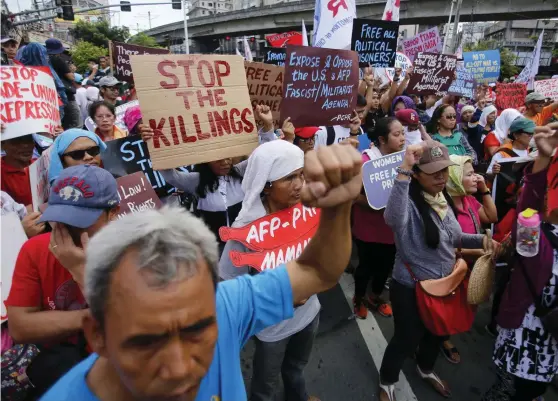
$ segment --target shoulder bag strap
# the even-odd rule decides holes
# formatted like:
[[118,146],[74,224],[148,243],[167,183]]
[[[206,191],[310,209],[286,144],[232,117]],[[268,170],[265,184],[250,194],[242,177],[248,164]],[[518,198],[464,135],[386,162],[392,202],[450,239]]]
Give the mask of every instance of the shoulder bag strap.
[[405,262],[404,263],[404,264],[411,277],[415,282],[419,282],[419,281],[412,271],[409,264]]
[[518,157],[518,154],[513,151],[513,150],[506,147],[500,147],[496,152],[496,153],[501,152],[506,153],[508,156],[513,157]]
[[479,234],[481,233],[480,225],[476,218],[476,217],[472,208],[470,207],[469,206],[468,211],[472,219],[475,229],[476,233]]

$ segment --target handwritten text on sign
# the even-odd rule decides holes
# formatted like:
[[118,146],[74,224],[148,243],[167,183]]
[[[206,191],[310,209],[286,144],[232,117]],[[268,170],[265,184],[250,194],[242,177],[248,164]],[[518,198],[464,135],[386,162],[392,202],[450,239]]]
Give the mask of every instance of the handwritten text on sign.
[[[245,61],[245,68],[248,90],[252,106],[254,110],[257,105],[263,104],[270,107],[275,126],[279,126],[280,107],[282,96],[282,90],[284,67],[275,66],[262,63]],[[260,126],[260,121],[255,122]]]
[[142,111],[143,119],[154,131],[153,140],[148,144],[154,169],[158,170],[193,164],[197,164],[230,157],[249,155],[259,142],[248,91],[242,58],[236,56],[184,55],[131,55],[130,59],[132,64],[138,96]]
[[285,76],[283,88],[283,100],[281,108],[281,121],[291,116],[291,121],[296,127],[329,125],[339,125],[348,122],[356,105],[356,98],[359,75],[358,66],[358,56],[356,52],[312,47],[303,47],[287,46],[287,61],[285,65]]
[[496,86],[496,99],[495,104],[499,112],[500,112],[508,108],[520,109],[525,103],[525,98],[527,94],[527,88],[526,84],[522,83],[509,83],[505,84],[497,83]]
[[463,53],[463,56],[465,67],[469,72],[473,73],[475,79],[479,82],[485,83],[496,82],[500,74],[500,55],[499,50],[487,50],[489,51],[467,52]]
[[114,66],[115,67],[114,76],[121,81],[133,82],[132,70],[129,59],[130,55],[147,54],[169,54],[170,50],[161,48],[153,48],[118,42],[111,42],[112,46],[112,54]]
[[534,82],[534,87],[535,91],[541,93],[546,98],[550,98],[554,100],[558,100],[558,77],[553,79],[540,80]]
[[400,166],[403,161],[404,151],[395,153],[364,163],[362,169],[364,187],[368,202],[371,208],[378,210],[385,208],[387,204],[393,185],[394,179],[397,175],[396,168]]
[[435,27],[422,32],[411,38],[402,42],[403,44],[404,53],[413,61],[418,53],[422,52],[439,53],[442,49],[442,42],[439,33],[438,27]]
[[359,63],[361,67],[371,66],[374,67],[394,67],[395,63],[395,57],[397,46],[399,23],[391,21],[381,21],[362,19],[355,19],[353,22],[351,49],[357,52],[359,56]]
[[298,204],[292,207],[261,218],[244,227],[238,228],[220,227],[219,232],[222,241],[235,240],[241,243],[253,252],[247,253],[235,251],[230,251],[230,259],[235,267],[250,266],[259,271],[273,269],[282,264],[298,258],[316,231],[319,223],[320,209],[310,208]]
[[120,210],[118,216],[120,218],[128,214],[140,212],[152,209],[158,209],[163,206],[143,172],[138,172],[133,174],[118,178],[117,183],[118,194],[120,202]]
[[453,80],[454,74],[456,68],[457,58],[451,55],[428,53],[420,53],[414,62],[414,72],[408,85],[408,92],[413,94],[424,95],[431,94],[442,95],[446,94]]
[[50,190],[50,184],[48,178],[48,174],[50,163],[50,153],[52,149],[48,147],[36,161],[29,166],[29,173],[31,192],[32,196],[33,210],[38,212],[40,205],[47,204]]
[[5,128],[1,136],[4,140],[39,132],[53,133],[55,127],[60,125],[59,103],[57,91],[52,76],[39,68],[16,66],[1,66],[0,71],[1,78],[0,91],[1,96],[0,113],[0,119]]
[[475,81],[472,73],[469,72],[463,68],[458,67],[456,71],[456,79],[452,83],[448,90],[448,94],[457,96],[461,96],[469,98],[474,98]]
[[284,66],[286,58],[286,48],[265,48],[264,63],[269,64],[280,66]]

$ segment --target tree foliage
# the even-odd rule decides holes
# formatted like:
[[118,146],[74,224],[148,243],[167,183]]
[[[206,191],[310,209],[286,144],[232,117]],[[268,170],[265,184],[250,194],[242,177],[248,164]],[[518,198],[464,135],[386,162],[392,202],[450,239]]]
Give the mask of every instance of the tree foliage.
[[491,50],[495,49],[500,51],[500,74],[502,78],[509,78],[519,73],[519,68],[515,65],[516,55],[508,49],[503,47],[499,48],[496,47],[496,41],[483,40],[478,42],[477,44],[466,44],[464,47],[464,51],[468,52],[471,51],[478,51]]
[[92,23],[80,20],[76,23],[75,28],[71,29],[72,36],[78,41],[84,41],[89,42],[96,46],[108,48],[108,40],[124,42],[131,36],[127,27],[117,27],[115,26],[111,27],[107,21],[100,21]]
[[147,47],[153,47],[157,48],[160,47],[154,38],[149,36],[146,34],[142,32],[140,32],[129,39],[128,43]]
[[100,47],[88,42],[82,40],[82,41],[77,42],[77,44],[73,46],[71,53],[73,61],[77,68],[79,72],[84,72],[88,69],[87,64],[89,59],[93,58],[97,59],[102,56],[108,56],[108,49],[106,48]]

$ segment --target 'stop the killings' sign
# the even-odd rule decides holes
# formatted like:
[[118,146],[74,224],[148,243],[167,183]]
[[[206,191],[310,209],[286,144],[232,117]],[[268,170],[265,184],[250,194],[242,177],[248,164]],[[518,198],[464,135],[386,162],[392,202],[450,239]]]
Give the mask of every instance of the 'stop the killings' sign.
[[358,59],[358,54],[352,51],[329,49],[313,47],[306,47],[288,46],[283,89],[283,100],[281,106],[280,120],[284,121],[289,116],[295,127],[340,125],[348,123],[356,105],[359,76]]
[[362,169],[363,183],[368,202],[371,208],[378,210],[386,208],[394,181],[394,179],[397,175],[396,168],[402,164],[405,151],[393,153],[377,159],[367,161],[363,164]]
[[114,75],[117,79],[122,81],[133,82],[132,70],[129,59],[130,55],[165,54],[169,54],[170,50],[161,48],[153,48],[118,42],[111,42],[112,48],[112,55],[114,67]]
[[153,140],[149,142],[149,150],[154,169],[159,170],[250,154],[258,143],[258,136],[247,87],[243,58],[237,56],[193,55],[139,55],[130,57],[135,77],[136,87],[144,121],[154,130]]
[[240,242],[253,252],[246,253],[234,250],[229,253],[232,264],[237,267],[249,266],[259,271],[274,269],[282,264],[298,258],[317,230],[319,222],[320,210],[315,208],[307,208],[300,203],[292,207],[263,217],[243,227],[238,228],[220,227],[219,234],[222,241],[234,240]]
[[4,129],[1,135],[3,140],[15,138],[33,133],[42,132],[54,133],[54,128],[60,125],[59,102],[58,94],[52,76],[40,67],[6,66],[2,66],[0,90],[1,95],[0,116]]

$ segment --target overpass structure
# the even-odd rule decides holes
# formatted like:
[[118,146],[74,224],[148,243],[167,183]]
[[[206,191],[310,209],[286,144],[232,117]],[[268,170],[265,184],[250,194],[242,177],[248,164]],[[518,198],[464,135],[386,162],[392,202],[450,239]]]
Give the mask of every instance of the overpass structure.
[[[301,1],[254,8],[188,19],[189,38],[197,42],[208,42],[227,36],[238,36],[285,32],[300,29],[303,18],[308,29],[312,29],[315,4],[314,0]],[[463,0],[461,11],[461,22],[514,20],[523,19],[545,19],[558,17],[558,12],[554,1],[546,0]],[[450,12],[451,1],[446,0],[401,0],[400,23],[404,25],[420,24],[433,25],[447,22]],[[154,37],[160,44],[169,38],[173,40],[184,39],[183,20],[144,31],[147,35]],[[381,19],[385,6],[386,0],[357,0],[357,14],[359,18]]]

